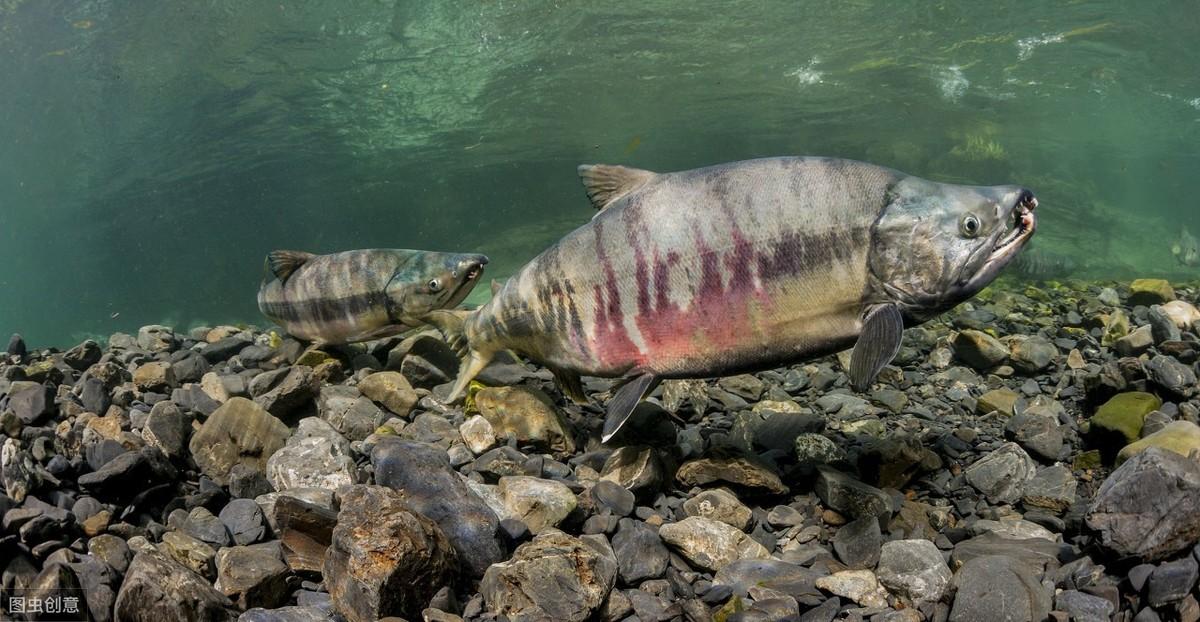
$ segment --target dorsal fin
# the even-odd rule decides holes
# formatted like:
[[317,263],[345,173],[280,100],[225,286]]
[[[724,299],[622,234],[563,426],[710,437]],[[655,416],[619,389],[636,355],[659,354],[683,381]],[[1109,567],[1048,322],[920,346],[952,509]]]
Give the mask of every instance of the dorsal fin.
[[594,207],[598,210],[602,210],[621,197],[639,188],[657,176],[655,172],[615,165],[598,165],[579,165],[578,172],[586,192]]
[[286,281],[293,272],[306,262],[315,256],[314,254],[301,251],[277,250],[270,252],[267,256],[267,261],[270,271],[281,281]]

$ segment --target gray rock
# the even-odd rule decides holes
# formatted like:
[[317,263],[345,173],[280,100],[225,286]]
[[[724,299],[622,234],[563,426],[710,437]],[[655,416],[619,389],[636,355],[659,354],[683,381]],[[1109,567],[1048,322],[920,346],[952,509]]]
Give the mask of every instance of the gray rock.
[[795,436],[794,447],[798,462],[802,465],[818,466],[834,463],[844,458],[844,453],[840,447],[825,435],[808,433]]
[[389,438],[378,443],[371,454],[377,484],[387,486],[401,492],[404,499],[414,510],[438,523],[458,553],[459,559],[474,577],[481,576],[490,565],[501,560],[503,555],[497,535],[498,518],[488,505],[467,487],[451,467],[445,452],[431,445],[408,440]]
[[162,539],[157,548],[171,559],[207,579],[211,579],[215,573],[214,569],[215,549],[207,543],[181,531],[169,531],[163,534]]
[[[400,371],[414,388],[432,389],[453,379],[458,371],[459,359],[443,340],[427,335],[421,335],[412,340],[408,345],[397,346],[393,353],[404,350],[405,354],[400,364]],[[393,358],[389,353],[389,367]]]
[[152,447],[143,447],[140,451],[123,453],[106,463],[100,470],[80,476],[77,481],[80,486],[98,498],[130,499],[143,491],[164,481],[173,481],[177,475],[177,471],[160,451]]
[[80,403],[86,411],[98,414],[102,414],[106,412],[111,403],[111,397],[104,381],[99,378],[93,377],[88,377],[83,380],[82,388],[80,394]]
[[330,613],[326,608],[310,606],[289,606],[276,609],[256,608],[247,610],[238,618],[238,622],[330,622]]
[[175,335],[172,329],[168,327],[159,325],[144,326],[139,329],[136,341],[137,347],[150,352],[161,352],[170,350],[174,347],[176,339]]
[[711,489],[702,492],[684,502],[683,507],[684,513],[688,516],[697,516],[719,521],[727,524],[739,530],[745,531],[749,526],[753,516],[751,509],[741,502],[735,495],[724,489]]
[[289,368],[261,374],[252,380],[250,390],[255,402],[269,413],[277,417],[286,417],[298,408],[308,403],[316,396],[320,383],[320,379],[314,376],[312,368],[300,364]]
[[[321,388],[317,401],[319,416],[352,442],[364,440],[382,424],[386,417],[384,412],[370,399],[361,395],[358,388],[342,385],[329,385]],[[399,375],[394,372],[380,372],[385,373]]]
[[760,544],[741,531],[722,522],[700,517],[690,517],[678,522],[665,524],[659,530],[659,537],[694,565],[700,568],[715,571],[734,561],[745,559],[767,559],[770,553]]
[[88,540],[87,546],[89,554],[105,563],[120,575],[124,575],[127,571],[132,554],[125,540],[110,534],[102,534]]
[[973,538],[962,541],[955,545],[950,564],[952,568],[959,568],[977,558],[993,556],[1009,557],[1022,567],[1030,569],[1038,574],[1059,568],[1059,545],[1051,541],[1039,538],[1019,539],[1004,536],[994,532],[985,532]]
[[824,601],[825,597],[814,583],[823,573],[799,565],[772,559],[763,560],[741,560],[730,563],[719,570],[713,578],[713,587],[724,586],[733,596],[746,597],[751,587],[768,588],[788,595],[796,599],[799,603],[814,606]]
[[878,517],[874,516],[863,516],[848,523],[840,528],[833,538],[833,547],[839,559],[848,567],[852,569],[865,569],[874,568],[879,561],[882,542],[882,537]]
[[189,448],[193,458],[204,474],[218,483],[227,484],[230,469],[236,464],[243,464],[265,473],[267,459],[284,445],[291,432],[284,423],[253,402],[244,398],[234,397],[214,411],[192,437]]
[[1165,355],[1155,355],[1146,366],[1146,370],[1153,381],[1168,392],[1177,396],[1186,398],[1192,396],[1196,391],[1197,377],[1192,368],[1181,363],[1171,356]]
[[1070,468],[1062,465],[1056,465],[1039,470],[1034,477],[1024,485],[1022,500],[1027,506],[1046,508],[1057,513],[1062,513],[1075,501],[1077,482]]
[[851,518],[870,516],[883,520],[890,516],[892,509],[891,500],[883,491],[854,479],[848,475],[827,467],[819,467],[814,490],[825,506]]
[[1195,557],[1189,555],[1175,561],[1162,563],[1148,577],[1147,600],[1152,607],[1163,607],[1186,597],[1196,585],[1200,574],[1200,565]]
[[266,527],[262,510],[254,500],[246,498],[237,498],[230,501],[219,513],[219,519],[231,535],[235,544],[242,546],[253,544],[263,539],[266,534]]
[[231,542],[231,538],[224,524],[218,517],[213,515],[207,508],[200,506],[191,510],[180,528],[185,533],[217,548],[228,546]]
[[115,619],[124,622],[162,622],[166,620],[202,620],[211,621],[236,620],[237,614],[232,602],[225,596],[213,588],[204,578],[161,554],[150,552],[143,552],[136,555],[130,565],[116,599],[114,614]]
[[1148,561],[1160,560],[1190,547],[1200,536],[1200,463],[1165,449],[1150,446],[1129,459],[1108,477],[1097,492],[1086,516],[1087,525],[1100,533],[1101,544],[1117,555],[1141,558]]
[[621,579],[626,585],[635,585],[646,579],[653,579],[661,577],[666,569],[669,559],[669,552],[656,531],[643,522],[626,518],[620,521],[618,529],[612,540],[612,547],[615,554]]
[[911,540],[895,540],[883,544],[876,573],[881,584],[892,593],[918,606],[939,601],[945,593],[952,579],[952,574],[950,570],[937,547],[930,540],[915,539]]
[[589,619],[601,606],[613,587],[617,573],[617,563],[585,542],[553,529],[516,548],[512,558],[489,567],[480,584],[480,590],[489,612],[516,620],[553,620],[565,622],[582,622]]
[[54,395],[52,387],[35,382],[27,381],[14,381],[8,389],[8,394],[3,406],[15,413],[18,419],[25,425],[35,425],[54,411]]
[[17,333],[11,334],[11,336],[6,348],[6,352],[8,355],[23,358],[28,354],[27,346],[21,335]]
[[418,400],[419,396],[404,376],[396,371],[384,371],[371,374],[358,383],[357,389],[370,400],[380,403],[390,412],[403,417],[407,417]]
[[968,467],[965,471],[965,477],[968,483],[985,495],[994,503],[1014,503],[1020,499],[1025,482],[1033,478],[1036,473],[1036,465],[1024,450],[1014,443],[1006,443]]
[[301,422],[302,426],[287,442],[285,446],[272,454],[266,465],[266,476],[276,490],[281,491],[293,488],[323,488],[335,490],[341,486],[355,484],[357,477],[357,469],[351,456],[348,444],[328,423],[316,418],[308,418]]
[[601,479],[613,482],[643,498],[651,496],[664,486],[665,468],[654,447],[633,445],[619,448],[611,454],[602,467]]
[[520,519],[532,534],[537,534],[549,528],[556,527],[576,508],[577,500],[575,496],[567,486],[561,482],[526,476],[509,476],[500,478],[497,491],[509,515]]
[[0,454],[0,483],[4,484],[5,494],[17,503],[24,501],[28,494],[39,486],[42,481],[33,459],[29,452],[21,448],[20,442],[16,439],[5,439]]
[[217,576],[215,588],[230,598],[243,610],[257,607],[274,608],[286,602],[290,593],[287,581],[289,569],[280,558],[278,544],[273,543],[251,546],[237,546],[220,549],[215,560]]
[[275,491],[264,472],[257,469],[247,464],[237,463],[230,469],[227,478],[230,495],[235,498],[253,499],[257,497]]
[[1012,417],[1005,425],[1006,437],[1014,441],[1031,454],[1043,460],[1051,462],[1056,461],[1062,452],[1064,441],[1061,425],[1055,415],[1042,410],[1030,409]]
[[174,460],[181,459],[186,445],[188,429],[183,415],[173,402],[165,400],[154,405],[142,430],[142,436],[148,445],[157,448],[169,458]]
[[1011,343],[1011,352],[1010,359],[1012,366],[1018,370],[1027,374],[1035,374],[1049,368],[1058,352],[1054,344],[1044,338],[1036,336],[1014,339]]
[[596,508],[601,510],[607,509],[617,516],[627,516],[633,512],[636,500],[632,492],[611,481],[600,479],[589,489],[588,495]]
[[356,485],[342,495],[342,505],[322,571],[333,602],[339,612],[353,622],[373,621],[388,616],[417,617],[436,591],[451,580],[457,569],[454,551],[445,535],[436,523],[413,511],[398,491],[381,486]]
[[1151,326],[1145,325],[1134,330],[1127,335],[1117,340],[1114,344],[1114,348],[1119,355],[1123,357],[1127,357],[1138,356],[1150,348],[1154,343]]
[[1179,341],[1181,338],[1181,333],[1179,328],[1163,309],[1161,305],[1152,305],[1149,310],[1147,316],[1153,339],[1156,344],[1160,344],[1166,341]]
[[1056,594],[1055,599],[1055,609],[1064,612],[1069,615],[1071,620],[1078,622],[1109,622],[1114,611],[1114,605],[1104,598],[1076,590],[1067,590]]
[[964,564],[953,579],[956,593],[949,618],[950,622],[1022,622],[1030,620],[1045,620],[1051,609],[1051,591],[1039,582],[1038,577],[1013,558],[998,556],[983,556],[971,560]]
[[203,375],[210,370],[209,362],[197,352],[189,351],[178,351],[173,354],[170,361],[171,371],[178,383],[192,383],[199,382]]

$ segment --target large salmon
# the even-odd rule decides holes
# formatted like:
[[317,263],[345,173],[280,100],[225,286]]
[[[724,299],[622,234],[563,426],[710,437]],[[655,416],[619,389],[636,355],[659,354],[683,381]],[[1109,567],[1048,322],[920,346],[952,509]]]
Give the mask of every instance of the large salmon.
[[266,264],[269,271],[259,290],[258,303],[261,312],[292,335],[319,345],[348,343],[386,337],[423,324],[428,312],[454,307],[463,301],[477,282],[489,258],[478,254],[461,254],[399,249],[367,249],[320,255],[296,251],[274,251],[268,255]]
[[783,157],[738,162],[667,174],[603,165],[579,167],[585,187],[599,214],[536,257],[499,288],[491,300],[462,321],[460,339],[453,328],[446,329],[467,355],[449,400],[459,399],[468,383],[501,350],[512,350],[550,368],[568,396],[583,399],[579,375],[631,378],[610,400],[603,438],[611,438],[637,404],[661,379],[721,376],[802,361],[854,347],[850,375],[855,388],[865,389],[899,349],[903,326],[918,324],[967,299],[988,284],[1034,233],[1036,200],[1030,191],[1016,186],[976,187],[936,183],[872,164],[833,158]]

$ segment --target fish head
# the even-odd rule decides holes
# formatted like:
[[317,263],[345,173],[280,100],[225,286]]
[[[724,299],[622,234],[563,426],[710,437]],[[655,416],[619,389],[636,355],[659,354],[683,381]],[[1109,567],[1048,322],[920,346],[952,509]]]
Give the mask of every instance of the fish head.
[[456,307],[466,298],[482,277],[484,267],[489,261],[487,256],[480,254],[468,254],[423,252],[397,269],[385,290],[395,319],[407,325],[414,326],[424,323],[422,318],[432,311]]
[[923,321],[969,298],[989,284],[1029,241],[1035,232],[1037,200],[1029,190],[1015,186],[978,187],[944,184],[908,176],[896,183],[888,192],[886,205],[872,229],[870,264],[873,295],[881,299],[874,302],[895,302],[910,318]]

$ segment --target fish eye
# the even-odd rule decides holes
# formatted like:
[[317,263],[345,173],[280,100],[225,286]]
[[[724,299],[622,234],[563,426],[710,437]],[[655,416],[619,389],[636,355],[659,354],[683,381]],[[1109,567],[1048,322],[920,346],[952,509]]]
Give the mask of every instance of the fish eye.
[[431,292],[437,292],[441,290],[441,283],[440,279],[433,279],[428,282],[428,287]]
[[964,237],[973,238],[979,234],[981,228],[981,224],[978,218],[973,215],[966,215],[960,223],[960,230]]

